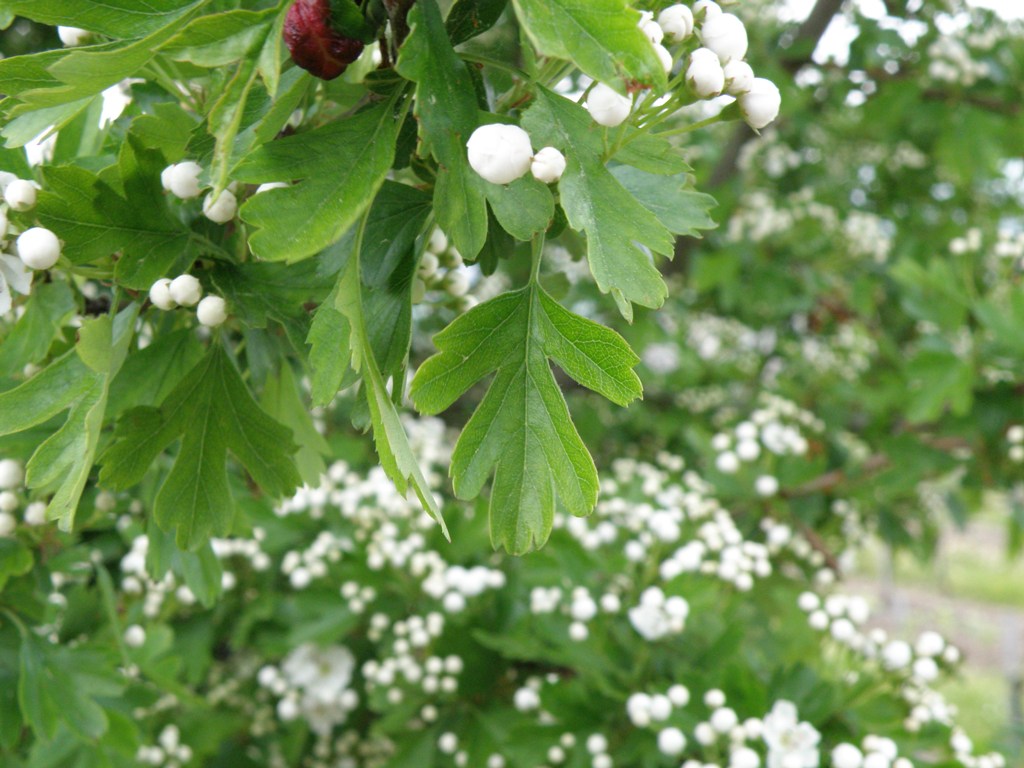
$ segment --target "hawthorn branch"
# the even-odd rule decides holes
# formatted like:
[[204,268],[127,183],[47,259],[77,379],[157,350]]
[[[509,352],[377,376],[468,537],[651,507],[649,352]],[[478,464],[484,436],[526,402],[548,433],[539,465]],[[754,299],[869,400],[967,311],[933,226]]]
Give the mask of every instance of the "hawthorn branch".
[[[818,0],[810,14],[793,35],[789,46],[802,50],[806,50],[806,54],[784,60],[783,65],[787,71],[794,72],[810,61],[813,52],[832,19],[841,9],[845,0]],[[707,188],[713,189],[723,185],[733,178],[738,170],[738,161],[744,146],[757,135],[743,122],[735,128],[722,155],[708,179]],[[665,272],[685,272],[688,265],[688,256],[695,243],[693,238],[681,237],[676,240],[673,263],[665,268]]]
[[[810,61],[818,43],[835,15],[841,10],[844,0],[818,0],[810,14],[792,36],[790,47],[807,52],[801,55],[783,59],[783,67],[790,72],[795,72]],[[725,152],[714,169],[709,180],[709,186],[716,187],[728,182],[736,173],[738,169],[737,161],[744,145],[757,135],[745,123],[737,126]]]

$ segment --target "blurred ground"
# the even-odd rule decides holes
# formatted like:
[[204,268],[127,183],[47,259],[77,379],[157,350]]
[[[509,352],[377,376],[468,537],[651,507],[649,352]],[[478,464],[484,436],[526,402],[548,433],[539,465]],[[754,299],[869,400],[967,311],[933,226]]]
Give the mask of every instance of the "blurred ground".
[[962,649],[965,660],[960,678],[942,687],[948,698],[959,706],[962,724],[979,745],[1001,750],[1011,758],[1009,765],[1024,765],[1024,723],[1020,722],[1021,682],[1024,675],[1024,557],[1010,558],[1007,553],[1006,528],[999,512],[985,512],[963,529],[951,528],[943,534],[936,562],[925,565],[906,553],[893,557],[881,547],[867,551],[847,581],[847,591],[862,594],[870,600],[874,609],[872,625],[884,627],[894,635],[912,641],[922,629],[935,629]]

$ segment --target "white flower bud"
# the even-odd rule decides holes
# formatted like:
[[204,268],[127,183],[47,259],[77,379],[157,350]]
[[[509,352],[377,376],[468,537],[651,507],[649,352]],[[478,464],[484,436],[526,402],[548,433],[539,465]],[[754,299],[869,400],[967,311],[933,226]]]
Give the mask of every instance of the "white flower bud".
[[659,732],[657,741],[659,751],[663,754],[669,756],[676,756],[681,755],[686,746],[686,737],[680,729],[675,727],[670,727]]
[[848,743],[841,743],[832,750],[831,757],[832,766],[835,768],[861,768],[863,756],[860,750],[855,745]]
[[170,282],[169,289],[172,299],[178,304],[182,306],[193,306],[197,304],[202,296],[203,291],[199,280],[194,276],[185,274],[175,278]]
[[694,26],[693,12],[684,4],[675,4],[666,8],[659,13],[657,22],[670,41],[677,42],[685,40],[692,34]]
[[160,176],[162,188],[167,192],[171,192],[171,184],[175,168],[175,164],[171,164],[163,169]]
[[661,44],[665,34],[660,25],[652,19],[642,19],[638,26],[645,35],[650,40],[652,44],[657,45]]
[[774,496],[778,492],[779,486],[779,481],[774,476],[768,475],[762,475],[757,478],[755,482],[755,490],[758,495],[764,497]]
[[200,301],[197,307],[197,318],[201,324],[210,327],[215,327],[221,325],[227,318],[227,313],[226,302],[222,297],[216,296],[207,296]]
[[44,270],[49,269],[57,263],[61,253],[61,246],[60,242],[54,233],[46,228],[38,227],[33,227],[22,233],[16,241],[16,247],[19,257],[26,267],[35,270]]
[[781,95],[776,85],[772,82],[764,78],[754,78],[747,93],[742,94],[737,98],[740,111],[747,123],[756,130],[761,130],[776,119],[781,105]]
[[742,21],[736,15],[723,13],[707,18],[701,28],[701,41],[703,46],[715,52],[723,63],[733,59],[741,59],[745,56],[748,46],[748,39],[746,30]]
[[202,169],[200,165],[193,161],[185,161],[172,166],[168,176],[168,188],[170,192],[180,199],[190,199],[198,196],[201,190],[199,179]]
[[735,96],[745,93],[749,91],[755,78],[754,73],[749,64],[744,61],[737,59],[732,59],[724,65],[723,69],[726,81],[726,92]]
[[467,143],[468,157],[471,166],[483,179],[496,184],[507,184],[521,177],[529,170],[533,153],[529,135],[521,128],[515,125],[489,124],[476,128]]
[[440,254],[447,250],[449,245],[448,239],[444,232],[439,228],[435,227],[431,233],[428,242],[427,249],[434,254]]
[[741,747],[733,750],[730,756],[729,768],[759,768],[761,761],[759,754],[749,747]]
[[558,181],[566,168],[566,160],[563,154],[557,149],[553,147],[544,147],[536,153],[531,164],[531,173],[538,180],[547,184]]
[[57,31],[59,38],[64,46],[69,47],[79,46],[85,44],[88,40],[91,33],[87,30],[75,27],[65,26],[58,26]]
[[152,285],[149,291],[148,297],[151,303],[159,309],[164,310],[171,310],[177,305],[170,291],[171,280],[166,278],[161,278]]
[[0,537],[4,537],[8,536],[16,530],[17,524],[16,518],[8,512],[0,512]]
[[259,194],[273,189],[286,188],[290,186],[287,182],[271,182],[267,183],[264,183],[258,186],[254,193],[255,194]]
[[418,276],[423,280],[427,280],[435,275],[439,267],[439,260],[436,254],[428,250],[422,254],[418,268]]
[[11,513],[15,511],[20,505],[17,495],[10,491],[2,491],[0,494],[0,512]]
[[10,183],[17,180],[18,178],[15,174],[5,171],[0,170],[0,194],[3,194]]
[[212,193],[207,195],[203,203],[203,214],[212,221],[219,224],[225,224],[230,221],[235,217],[238,208],[237,199],[231,191],[225,189],[214,199]]
[[450,271],[445,277],[444,282],[444,289],[450,296],[457,297],[463,296],[468,292],[470,285],[469,275],[463,270]]
[[725,75],[718,56],[707,48],[699,48],[692,52],[689,65],[686,74],[686,80],[699,98],[709,98],[719,95],[723,90],[725,83]]
[[698,0],[693,6],[693,14],[695,18],[705,21],[723,13],[722,9],[715,0]]
[[127,627],[124,633],[124,641],[127,646],[134,648],[140,647],[145,643],[146,637],[146,633],[143,627],[136,624],[134,624]]
[[47,521],[47,517],[46,513],[47,507],[46,503],[40,501],[36,501],[28,505],[25,510],[23,517],[26,524],[32,526],[37,526],[44,525]]
[[671,72],[674,62],[672,55],[663,45],[655,44],[653,48],[666,73]]
[[8,205],[14,210],[20,212],[28,211],[35,206],[37,198],[37,187],[33,182],[21,179],[15,179],[9,183],[4,191],[4,198]]
[[603,126],[612,127],[618,126],[628,118],[632,107],[632,100],[628,97],[621,95],[610,87],[602,83],[597,83],[591,90],[587,96],[586,107],[594,121]]
[[11,459],[4,459],[0,461],[0,489],[8,490],[21,487],[24,480],[24,471],[21,464],[17,460]]

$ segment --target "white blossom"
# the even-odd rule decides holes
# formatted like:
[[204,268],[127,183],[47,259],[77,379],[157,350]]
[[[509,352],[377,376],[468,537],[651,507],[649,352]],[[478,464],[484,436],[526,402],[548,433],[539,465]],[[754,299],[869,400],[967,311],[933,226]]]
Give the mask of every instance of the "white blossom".
[[594,121],[603,126],[612,127],[618,126],[627,119],[632,108],[632,101],[629,97],[621,95],[609,86],[598,82],[588,93],[585,105]]
[[754,78],[747,92],[739,95],[737,100],[741,114],[750,126],[756,130],[762,129],[775,120],[778,115],[781,105],[781,95],[776,85],[772,82],[764,78]]
[[519,178],[530,170],[533,154],[530,138],[526,131],[517,126],[495,123],[478,127],[470,137],[467,143],[468,159],[472,168],[485,180],[495,184],[507,184]]

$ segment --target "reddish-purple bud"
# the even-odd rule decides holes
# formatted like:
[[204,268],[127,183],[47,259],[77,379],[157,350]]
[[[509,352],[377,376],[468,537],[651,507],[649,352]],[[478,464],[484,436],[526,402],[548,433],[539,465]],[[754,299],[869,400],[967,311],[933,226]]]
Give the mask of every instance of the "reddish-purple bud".
[[348,65],[355,61],[363,51],[364,44],[361,40],[347,36],[335,30],[331,23],[331,9],[329,0],[296,0],[289,9],[285,20],[283,36],[292,58],[295,63],[315,76],[325,80],[331,80],[342,74]]

